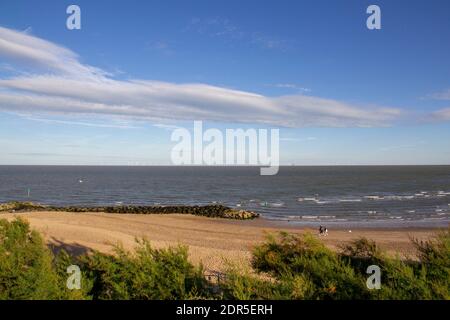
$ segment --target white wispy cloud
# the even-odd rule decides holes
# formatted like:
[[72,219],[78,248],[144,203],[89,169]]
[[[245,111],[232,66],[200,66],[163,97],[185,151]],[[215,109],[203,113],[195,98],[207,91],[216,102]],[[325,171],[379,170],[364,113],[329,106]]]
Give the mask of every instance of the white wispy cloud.
[[446,90],[432,94],[433,95],[430,95],[431,98],[439,100],[450,100],[450,89],[448,89]]
[[263,123],[271,125],[292,127],[315,126],[331,126],[335,127],[356,126],[387,126],[401,116],[402,112],[398,108],[380,107],[376,108],[351,104],[344,102],[301,94],[270,97],[255,93],[196,83],[181,84],[141,79],[117,80],[108,72],[81,62],[80,57],[69,49],[22,32],[0,27],[0,56],[6,57],[15,69],[27,68],[27,73],[17,76],[0,78],[0,110],[35,114],[109,116],[140,120],[150,120],[157,123],[178,120],[196,120],[253,123]]
[[[446,107],[439,110],[434,111],[428,114],[424,117],[426,121],[449,121],[450,119],[450,107]],[[427,99],[425,100],[431,99],[435,100],[450,101],[450,89],[446,89],[448,90],[441,90],[443,91],[433,93],[421,99]]]
[[317,137],[312,137],[300,138],[282,137],[284,138],[280,138],[280,141],[297,142],[302,142],[313,141],[317,140]]
[[52,123],[68,125],[82,126],[93,127],[107,128],[130,129],[135,129],[140,128],[137,126],[126,124],[102,123],[97,122],[75,121],[55,119],[42,118],[29,116],[27,116],[24,118],[31,121],[35,121],[45,123]]
[[297,91],[307,93],[307,92],[311,92],[311,89],[307,88],[297,84],[291,83],[275,83],[277,84],[269,85],[269,86],[277,88],[288,89],[296,90]]
[[206,35],[214,37],[227,37],[231,39],[244,39],[245,34],[239,27],[228,19],[224,18],[216,17],[204,19],[198,18],[194,18],[190,20],[187,26],[184,31],[192,31],[197,33]]
[[181,127],[175,125],[165,124],[153,124],[153,126],[158,128],[163,129],[170,131],[174,131],[173,130],[181,128]]
[[259,32],[250,32],[244,31],[236,24],[229,19],[220,17],[213,17],[204,19],[198,18],[194,18],[190,21],[184,31],[191,31],[211,37],[224,38],[230,40],[240,41],[251,44],[264,49],[278,49],[283,51],[290,47],[293,41],[292,40],[282,39],[278,37],[265,35]]
[[444,108],[434,112],[431,115],[433,119],[438,120],[443,120],[445,121],[450,120],[450,107],[448,108]]
[[22,32],[0,27],[0,55],[11,58],[17,62],[21,62],[30,67],[37,68],[44,72],[57,72],[74,77],[78,77],[89,78],[108,74],[100,69],[80,63],[76,54],[68,49],[50,42],[33,36],[26,32]]
[[175,51],[169,43],[165,41],[157,41],[152,43],[151,43],[148,45],[149,49],[153,51],[157,51],[165,55],[170,56],[176,53],[175,52]]

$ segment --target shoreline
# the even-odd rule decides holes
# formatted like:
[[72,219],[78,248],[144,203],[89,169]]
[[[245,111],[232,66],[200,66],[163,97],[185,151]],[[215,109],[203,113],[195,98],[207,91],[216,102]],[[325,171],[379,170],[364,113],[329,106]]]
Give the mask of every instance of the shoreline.
[[[222,223],[234,225],[246,224],[249,227],[256,227],[261,228],[300,231],[309,230],[315,233],[320,225],[325,226],[330,230],[341,231],[355,230],[356,231],[375,231],[387,232],[392,231],[396,232],[407,231],[422,231],[439,230],[448,228],[450,222],[445,225],[420,225],[419,220],[417,225],[401,225],[401,222],[390,226],[386,225],[389,221],[385,220],[379,222],[353,221],[348,221],[348,223],[344,223],[331,221],[320,221],[308,222],[290,221],[267,218],[261,215],[260,217],[252,220],[238,220],[218,218],[213,218]],[[170,214],[174,216],[178,214]]]
[[[146,238],[155,247],[175,246],[179,244],[188,246],[190,260],[196,264],[202,263],[206,270],[217,271],[224,271],[230,263],[241,268],[250,268],[251,251],[254,246],[263,242],[266,234],[284,231],[298,234],[309,232],[317,235],[317,228],[313,228],[293,226],[280,226],[264,218],[249,220],[232,220],[182,214],[149,214],[145,215],[131,214],[54,212],[38,211],[40,212],[1,213],[0,218],[13,219],[17,217],[22,217],[29,221],[32,228],[40,232],[51,247],[55,250],[63,249],[75,254],[96,250],[107,253],[111,253],[114,244],[120,243],[124,248],[130,250],[135,248],[135,238]],[[341,246],[353,240],[363,237],[373,240],[389,254],[413,257],[415,252],[409,237],[425,240],[433,236],[439,228],[383,229],[352,229],[351,233],[344,229],[329,228],[329,235],[325,237],[318,237],[329,247],[336,250]]]
[[319,216],[273,216],[269,214],[252,211],[241,208],[214,203],[210,204],[184,205],[131,205],[87,206],[79,205],[59,206],[43,204],[36,202],[11,201],[9,202],[0,203],[0,213],[27,212],[56,212],[89,213],[128,214],[146,215],[173,214],[187,214],[215,218],[221,218],[231,220],[253,220],[258,219],[264,221],[262,225],[276,226],[280,228],[318,228],[319,224],[338,230],[365,229],[373,230],[420,229],[448,228],[450,221],[447,217],[415,219],[398,219],[395,217],[380,219],[359,219],[353,220],[345,218],[339,219],[325,219]]
[[450,225],[450,220],[439,219],[433,220],[397,220],[393,219],[389,220],[370,220],[372,221],[365,220],[357,221],[353,220],[343,221],[333,221],[319,220],[305,221],[297,220],[275,219],[260,216],[259,219],[267,221],[268,224],[283,228],[318,228],[319,224],[337,230],[346,230],[353,229],[357,230],[361,229],[368,230],[414,230],[439,229],[446,228]]

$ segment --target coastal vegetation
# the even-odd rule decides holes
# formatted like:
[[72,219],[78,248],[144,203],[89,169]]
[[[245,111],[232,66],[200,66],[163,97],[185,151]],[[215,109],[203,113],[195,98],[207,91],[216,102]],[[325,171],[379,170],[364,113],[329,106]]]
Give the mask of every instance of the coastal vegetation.
[[[94,251],[87,251],[78,255],[70,254],[63,248],[52,250],[47,246],[38,232],[32,230],[26,220],[19,218],[13,220],[0,219],[0,299],[297,299],[450,299],[450,230],[442,231],[434,238],[427,241],[412,240],[416,248],[417,256],[404,258],[388,256],[373,242],[363,238],[348,244],[335,251],[329,249],[316,237],[310,234],[296,235],[285,233],[270,235],[266,241],[254,248],[252,258],[252,270],[246,271],[231,266],[218,283],[207,280],[203,268],[189,263],[188,248],[183,246],[156,249],[147,241],[138,239],[135,251],[129,251],[117,246],[113,255]],[[369,265],[378,265],[381,270],[381,288],[369,290],[366,285],[368,275],[366,271]],[[81,273],[80,289],[70,290],[66,284],[68,277],[67,268],[72,265],[78,266]]]
[[128,205],[96,207],[68,206],[64,207],[50,206],[38,204],[31,202],[9,202],[7,203],[0,204],[0,212],[19,212],[42,211],[76,212],[80,213],[93,212],[99,212],[119,214],[187,214],[210,217],[219,218],[245,220],[253,219],[259,217],[259,214],[251,211],[234,209],[229,207],[217,204],[212,205],[198,206],[197,205],[191,206],[182,205],[178,206],[128,206]]
[[[311,234],[307,234],[300,236],[284,233],[269,236],[266,242],[254,249],[252,263],[254,269],[259,273],[266,273],[276,280],[262,282],[256,277],[242,276],[238,274],[233,275],[233,281],[228,290],[230,294],[227,298],[266,298],[299,299],[402,299],[410,300],[425,299],[450,299],[450,231],[446,230],[437,234],[434,239],[423,241],[412,239],[417,251],[417,256],[400,258],[387,255],[373,241],[363,238],[344,246],[338,251],[331,250]],[[367,266],[376,265],[381,269],[381,288],[369,290],[366,283],[368,277]]]

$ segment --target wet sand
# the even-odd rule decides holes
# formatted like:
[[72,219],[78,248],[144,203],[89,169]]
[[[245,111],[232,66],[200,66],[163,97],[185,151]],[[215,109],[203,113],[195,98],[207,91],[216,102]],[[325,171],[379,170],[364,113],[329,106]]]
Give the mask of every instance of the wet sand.
[[[189,257],[194,264],[201,263],[209,270],[224,270],[228,262],[241,267],[248,267],[252,248],[263,241],[266,233],[271,233],[283,230],[294,233],[312,232],[317,235],[317,230],[310,228],[280,225],[264,219],[259,219],[248,221],[237,221],[178,214],[162,215],[146,215],[124,214],[48,212],[33,212],[29,213],[10,213],[0,214],[0,218],[12,219],[18,216],[25,218],[30,222],[32,228],[37,229],[54,248],[63,247],[67,250],[76,254],[92,249],[110,253],[114,244],[122,244],[125,249],[132,249],[136,246],[135,238],[146,238],[156,247],[172,246],[180,244],[189,246]],[[336,230],[330,229],[328,237],[317,237],[328,246],[334,249],[347,242],[362,237],[366,237],[376,241],[380,246],[391,254],[408,255],[414,255],[414,249],[410,241],[410,237],[426,239],[432,236],[436,229],[352,229],[351,233],[344,229]]]

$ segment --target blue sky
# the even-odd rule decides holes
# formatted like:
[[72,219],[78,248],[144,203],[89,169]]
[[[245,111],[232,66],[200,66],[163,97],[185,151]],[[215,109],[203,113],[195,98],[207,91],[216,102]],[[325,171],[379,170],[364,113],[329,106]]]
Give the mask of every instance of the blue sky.
[[[450,3],[446,1],[226,1],[39,1],[1,1],[0,9],[0,164],[170,164],[171,126],[192,127],[192,120],[204,120],[209,128],[281,128],[281,164],[450,164]],[[82,30],[67,30],[66,25],[66,7],[75,3],[81,7]],[[381,7],[382,30],[366,29],[366,9],[372,3]]]

